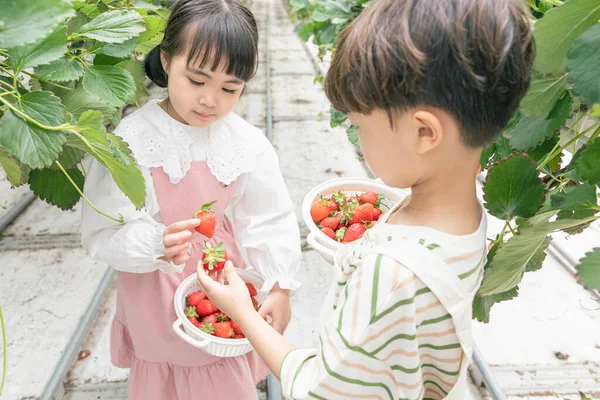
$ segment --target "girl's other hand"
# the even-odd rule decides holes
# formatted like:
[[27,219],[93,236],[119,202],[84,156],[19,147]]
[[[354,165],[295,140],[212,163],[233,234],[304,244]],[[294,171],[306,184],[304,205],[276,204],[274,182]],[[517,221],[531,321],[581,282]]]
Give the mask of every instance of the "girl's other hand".
[[186,263],[190,256],[190,242],[193,235],[194,228],[200,224],[199,219],[195,218],[189,220],[179,221],[168,226],[165,230],[163,236],[163,241],[165,249],[164,254],[160,259],[168,262],[172,262],[177,265],[181,265]]
[[289,290],[279,288],[279,284],[277,282],[260,307],[259,314],[264,317],[268,315],[272,320],[271,324],[274,329],[281,334],[284,333],[291,319],[291,314],[290,295]]
[[[209,276],[204,269],[201,263],[198,263],[197,272],[197,278],[198,284],[202,290],[207,296],[211,302],[232,319],[240,324],[242,318],[250,313],[255,312],[248,289],[243,281],[236,272],[232,262],[228,261],[225,265],[224,271],[219,271],[215,281],[214,276]],[[228,280],[228,285],[223,285],[224,277]]]

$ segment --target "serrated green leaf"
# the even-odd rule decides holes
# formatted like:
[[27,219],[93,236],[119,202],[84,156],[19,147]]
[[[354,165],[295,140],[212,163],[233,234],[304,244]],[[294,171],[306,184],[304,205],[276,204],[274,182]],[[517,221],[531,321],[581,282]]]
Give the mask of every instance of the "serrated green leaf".
[[346,130],[348,139],[353,145],[358,146],[359,146],[359,140],[357,130],[355,126],[353,125]]
[[576,266],[578,279],[586,289],[600,289],[600,248],[596,247],[590,252],[586,253],[585,257],[581,259],[579,265]]
[[494,142],[495,146],[495,153],[493,159],[494,162],[498,162],[503,159],[507,157],[514,153],[510,147],[509,141],[503,133],[498,136]]
[[154,10],[160,9],[160,6],[154,4],[153,5],[151,1],[143,0],[135,0],[134,7],[138,8]]
[[47,64],[60,58],[67,52],[67,35],[65,26],[60,26],[53,31],[51,35],[35,43],[16,47],[9,51],[9,58],[11,65],[16,72],[43,64]]
[[139,38],[133,38],[122,43],[120,44],[106,44],[95,53],[97,54],[101,54],[121,59],[125,58],[129,58],[134,51],[138,42]]
[[537,21],[534,27],[534,37],[536,45],[536,54],[534,68],[542,74],[560,74],[564,72],[567,60],[567,52],[576,39],[584,32],[597,23],[600,17],[600,2],[596,0],[569,0],[559,7],[555,7],[547,12],[544,17]]
[[529,235],[540,235],[544,236],[555,231],[556,231],[574,228],[588,224],[600,218],[595,216],[591,216],[584,218],[580,219],[558,220],[550,222],[541,222],[532,226],[532,227],[527,230]]
[[598,205],[597,202],[596,187],[586,183],[575,186],[565,188],[565,189],[551,195],[551,208],[558,210],[588,210]]
[[122,61],[123,59],[118,58],[102,54],[98,54],[94,57],[93,64],[94,65],[96,66],[101,65],[116,65]]
[[534,78],[528,90],[526,95],[521,102],[521,107],[527,115],[533,115],[541,120],[546,119],[548,115],[558,100],[563,94],[567,88],[567,74],[564,74],[557,78],[550,77],[545,79],[541,78]]
[[21,96],[21,100],[20,103],[22,111],[34,120],[44,125],[51,127],[58,127],[66,122],[65,111],[65,107],[53,93],[46,91],[33,91]]
[[58,24],[74,14],[74,11],[71,4],[68,0],[29,0],[25,1],[3,0],[0,4],[0,48],[9,49],[26,44],[32,43],[49,35]]
[[135,82],[136,88],[136,93],[134,99],[135,101],[145,98],[149,95],[145,88],[144,84],[146,79],[146,74],[144,68],[143,62],[133,59],[129,59],[121,62],[116,66],[126,70],[130,73],[133,78]]
[[547,155],[552,151],[559,140],[559,135],[555,134],[547,140],[543,142],[539,145],[532,149],[527,151],[527,154],[533,159],[538,162],[546,158]]
[[591,144],[589,143],[581,152],[579,156],[576,160],[572,160],[575,162],[575,168],[578,176],[584,181],[596,185],[600,184],[600,140],[595,139]]
[[75,59],[73,59],[64,57],[49,64],[39,66],[34,73],[41,79],[54,82],[65,82],[77,80],[83,75],[84,69],[81,63]]
[[121,107],[134,98],[136,90],[135,82],[130,73],[121,68],[114,66],[106,66],[101,65],[90,67],[84,76],[83,81],[83,88],[89,93],[97,96],[106,103],[117,107]]
[[545,256],[544,252],[551,242],[551,238],[544,235],[536,235],[528,234],[532,228],[522,230],[522,234],[512,237],[500,247],[493,260],[490,268],[485,271],[484,279],[480,289],[478,295],[484,297],[504,293],[518,286],[526,270],[535,270],[539,269]]
[[600,104],[594,104],[592,108],[591,116],[594,118],[600,118]]
[[569,50],[568,55],[567,68],[570,78],[573,83],[573,91],[579,95],[583,100],[589,104],[600,102],[600,80],[598,75],[600,62],[600,23],[596,25],[584,32],[573,44]]
[[103,103],[99,98],[94,95],[89,93],[82,89],[76,89],[67,93],[63,99],[63,103],[69,112],[77,119],[79,119],[82,113],[89,110],[102,112],[103,122],[105,124],[119,120],[121,115],[121,109]]
[[311,21],[305,21],[297,26],[296,31],[302,40],[307,41],[315,32],[315,26],[313,22]]
[[499,163],[489,170],[484,189],[486,207],[492,215],[504,220],[510,220],[515,217],[527,218],[533,216],[542,204],[544,191],[544,187],[539,177],[538,172],[533,162],[529,157],[522,155],[514,155]]
[[31,171],[29,182],[30,187],[34,194],[43,200],[63,210],[70,210],[75,206],[81,197],[79,191],[83,191],[84,177],[79,169],[75,168],[66,171],[78,187],[79,192],[63,173],[64,172],[51,169],[38,169]]
[[[86,140],[84,141],[75,135],[68,135],[67,145],[78,148],[90,154],[109,170],[116,184],[138,209],[142,207],[146,194],[145,181],[140,171],[131,156],[131,152],[127,144],[119,138],[112,134],[105,132],[102,123],[102,115],[97,111],[85,111],[81,116],[78,122],[77,127]],[[113,149],[110,144],[111,141],[118,144],[119,150],[129,159],[129,165],[127,166],[113,156]]]
[[532,116],[524,116],[511,128],[507,130],[507,134],[510,135],[510,146],[515,149],[521,151],[533,148],[549,138],[564,125],[571,111],[572,98],[569,94],[565,94],[554,106],[548,116],[548,119],[542,120]]
[[[64,169],[71,169],[75,167],[83,158],[85,154],[85,152],[79,149],[75,148],[65,145],[57,160]],[[55,162],[51,168],[54,169],[59,169]]]
[[142,18],[137,12],[129,10],[113,10],[101,14],[88,23],[82,26],[78,31],[78,35],[94,39],[107,43],[122,43],[138,35],[145,30],[144,22]]
[[500,302],[505,301],[511,300],[518,297],[518,288],[513,288],[509,290],[509,291],[489,296],[481,297],[478,294],[474,297],[472,309],[473,311],[473,317],[479,321],[485,323],[489,323],[490,319],[490,312],[493,305]]
[[495,152],[496,151],[496,147],[495,143],[492,143],[482,151],[480,158],[480,165],[482,170],[483,170],[487,169],[490,161],[490,159]]
[[137,43],[135,51],[138,53],[145,54],[147,54],[153,49],[160,44],[163,39],[164,35],[162,32],[161,32],[151,39],[141,43]]
[[159,17],[155,16],[147,16],[143,18],[145,26],[145,31],[139,35],[138,43],[142,43],[150,40],[154,38],[163,32],[165,28],[165,23],[163,19]]
[[21,117],[17,116],[11,111],[6,111],[0,120],[0,146],[4,147],[8,153],[14,156],[21,162],[28,165],[32,168],[40,168],[49,167],[59,154],[66,139],[64,133],[59,131],[49,131],[41,129],[37,126],[24,121]]
[[18,187],[25,183],[24,176],[22,169],[17,160],[13,157],[8,154],[4,148],[0,148],[0,165],[4,171],[7,178],[13,187]]

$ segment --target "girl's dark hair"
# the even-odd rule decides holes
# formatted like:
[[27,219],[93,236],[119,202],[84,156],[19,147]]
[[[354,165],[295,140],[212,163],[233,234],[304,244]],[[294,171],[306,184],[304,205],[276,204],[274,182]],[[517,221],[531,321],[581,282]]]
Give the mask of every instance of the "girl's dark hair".
[[254,16],[251,11],[237,0],[178,0],[173,4],[162,42],[147,55],[145,62],[145,70],[148,77],[159,87],[167,87],[168,77],[162,66],[160,56],[162,51],[169,59],[187,50],[187,64],[195,63],[195,67],[204,68],[210,62],[209,68],[214,71],[220,67],[224,68],[225,72],[243,81],[247,81],[255,75],[258,63],[258,30]]

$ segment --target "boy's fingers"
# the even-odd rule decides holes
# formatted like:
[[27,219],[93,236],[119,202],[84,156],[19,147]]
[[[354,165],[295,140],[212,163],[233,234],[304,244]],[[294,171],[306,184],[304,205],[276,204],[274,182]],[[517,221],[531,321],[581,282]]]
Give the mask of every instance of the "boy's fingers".
[[169,247],[187,242],[191,239],[192,235],[191,231],[183,231],[174,233],[170,233],[164,236],[163,242],[164,242],[165,247]]
[[169,225],[165,231],[165,234],[176,233],[176,232],[187,231],[185,230],[190,231],[200,224],[200,220],[196,218],[195,218],[187,220],[179,221],[173,224]]

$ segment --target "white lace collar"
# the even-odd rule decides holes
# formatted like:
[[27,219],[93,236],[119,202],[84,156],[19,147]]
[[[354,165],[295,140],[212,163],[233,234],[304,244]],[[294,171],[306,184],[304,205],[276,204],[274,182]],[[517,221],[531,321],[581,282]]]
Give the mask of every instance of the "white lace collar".
[[[254,170],[259,152],[257,142],[248,130],[258,130],[233,113],[207,128],[199,128],[184,124],[170,117],[158,104],[158,100],[152,100],[128,118],[123,120],[115,132],[127,141],[138,164],[146,168],[161,167],[168,174],[171,183],[176,184],[185,176],[192,162],[191,145],[196,142],[205,150],[207,163],[212,174],[223,184],[229,185],[241,175]],[[146,128],[149,122],[150,127]]]

